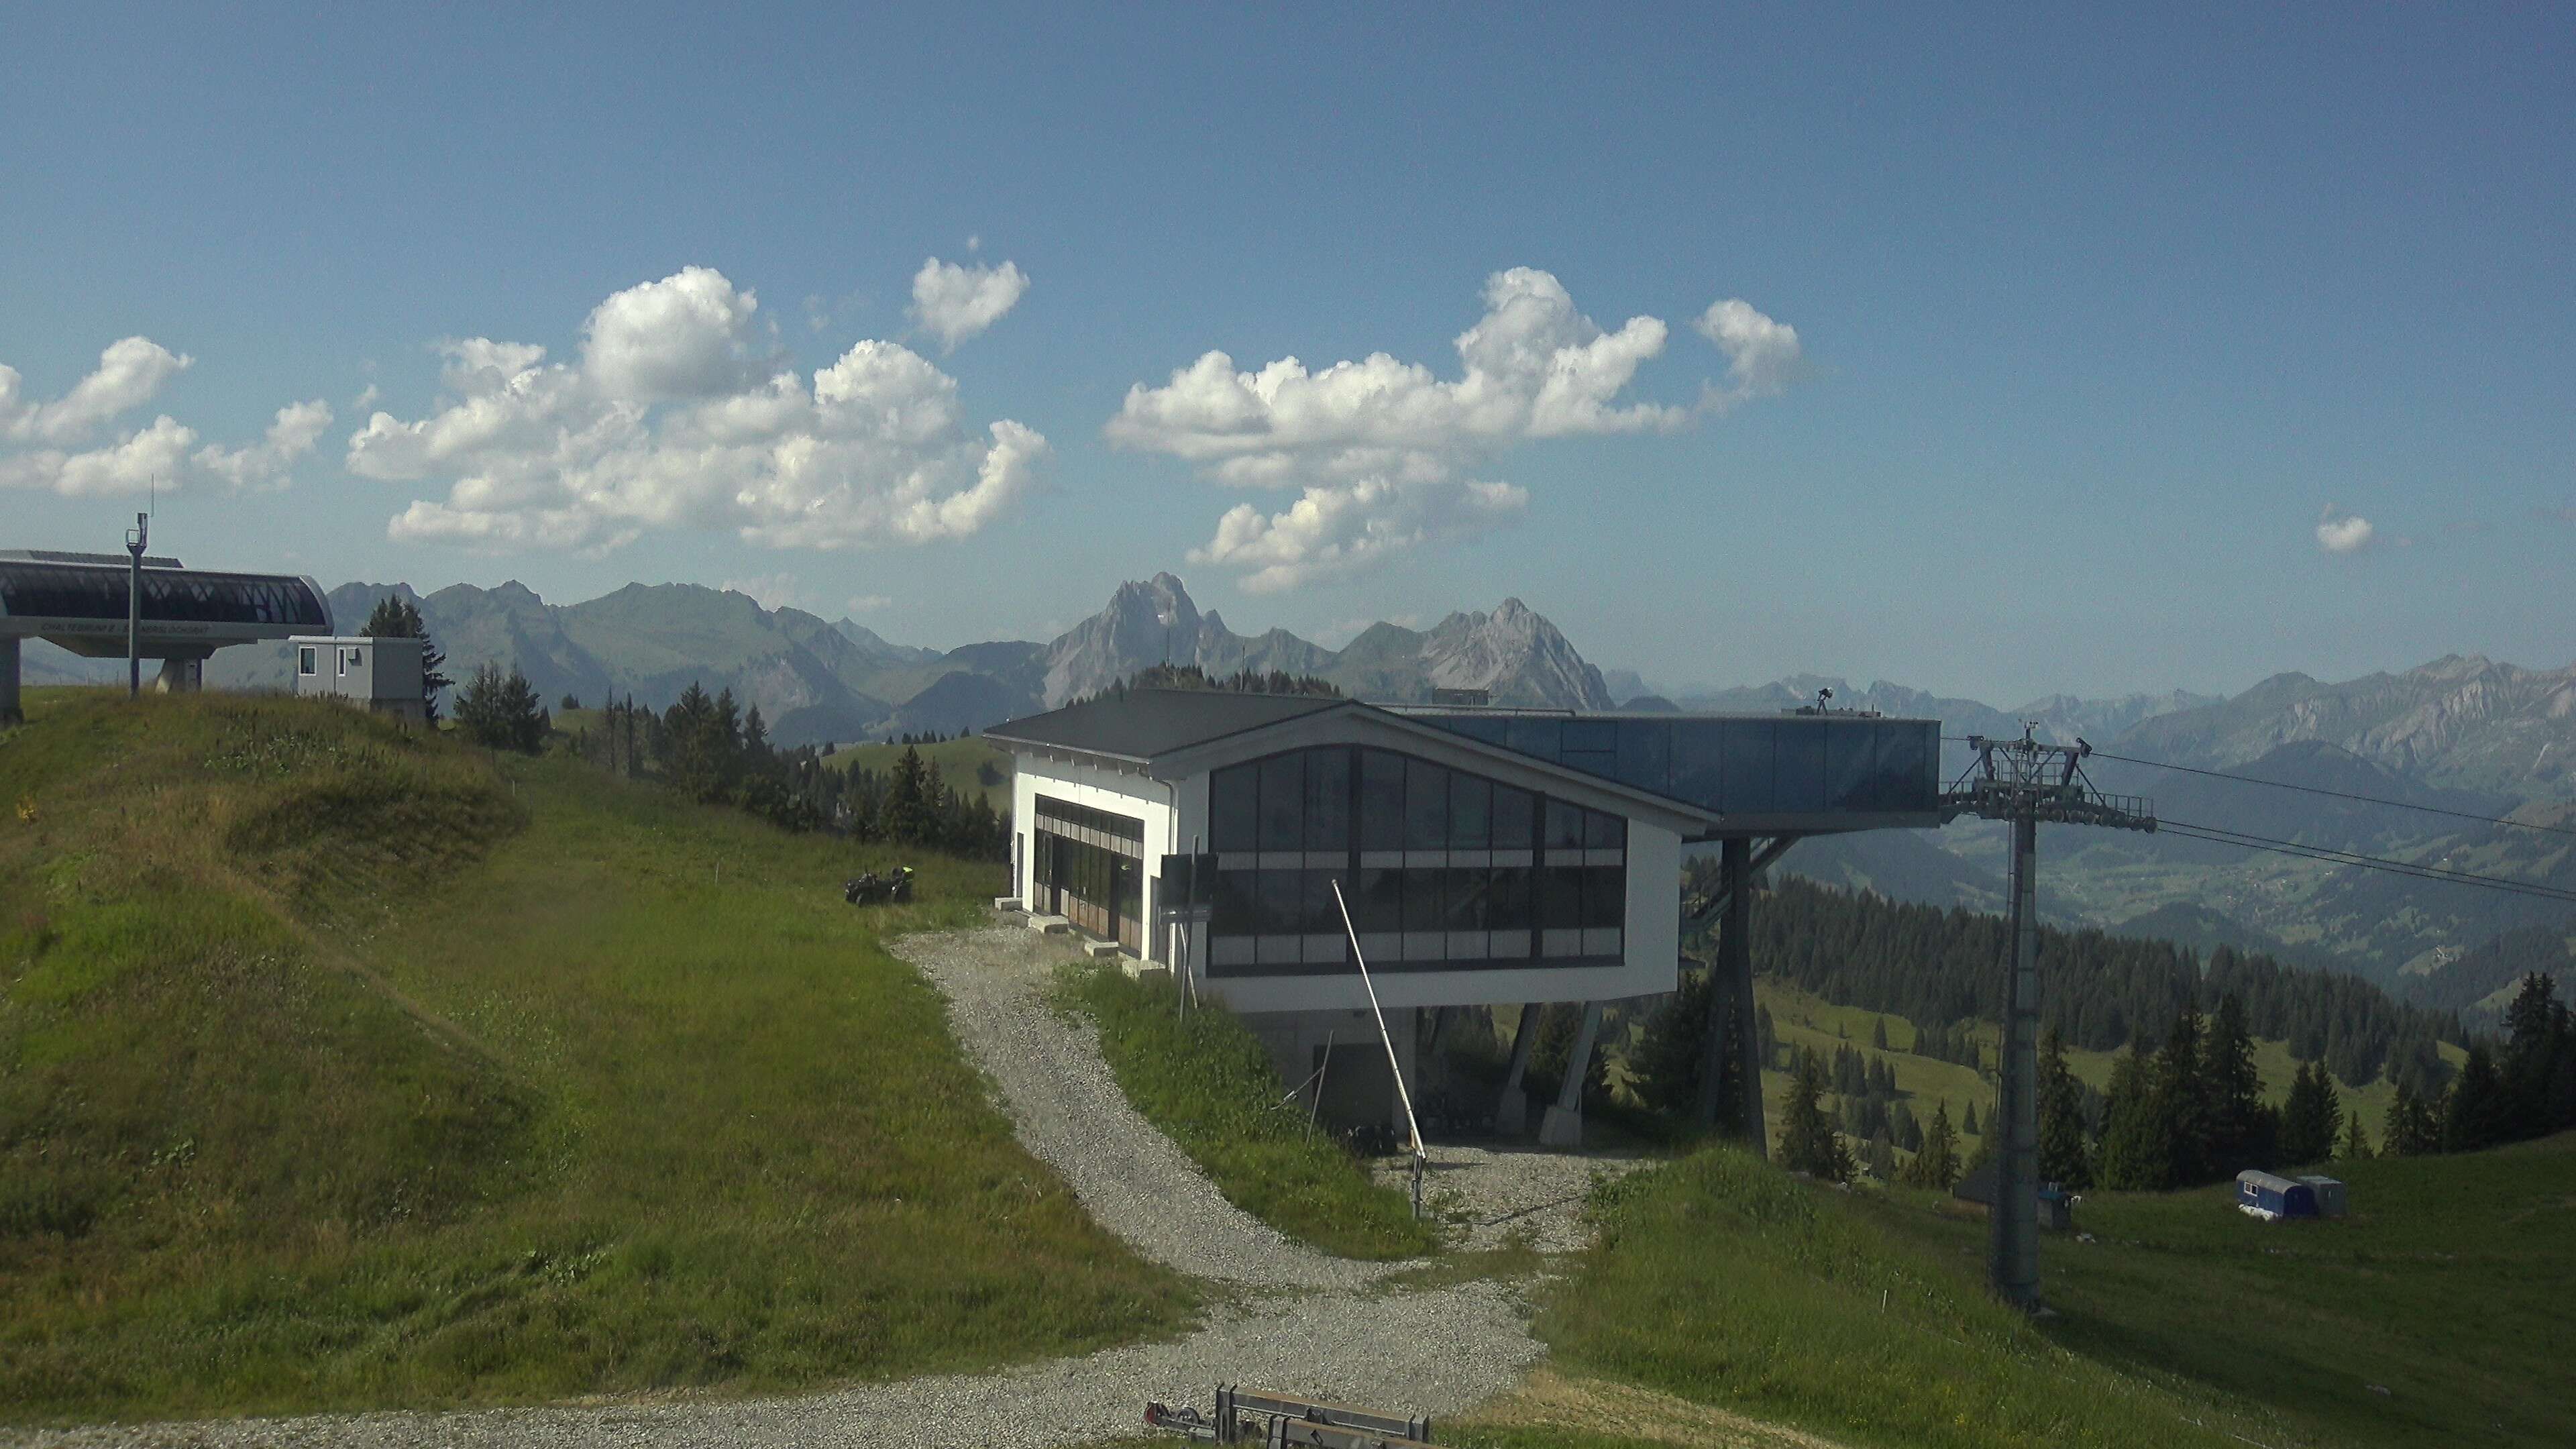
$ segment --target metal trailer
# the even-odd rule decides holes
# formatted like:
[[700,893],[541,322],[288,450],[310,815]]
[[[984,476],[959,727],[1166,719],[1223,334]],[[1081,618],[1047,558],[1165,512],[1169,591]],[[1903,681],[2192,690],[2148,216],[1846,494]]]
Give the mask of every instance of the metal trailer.
[[2347,1209],[2345,1184],[2340,1180],[2321,1175],[2302,1175],[2296,1180],[2312,1189],[2317,1216],[2330,1219],[2345,1217]]
[[2240,1211],[2271,1223],[2292,1218],[2314,1218],[2318,1216],[2318,1198],[2314,1188],[2302,1181],[2250,1169],[2237,1176],[2237,1204]]
[[1431,1443],[1431,1426],[1426,1416],[1401,1417],[1345,1405],[1330,1404],[1221,1385],[1216,1390],[1215,1414],[1204,1417],[1190,1406],[1171,1407],[1150,1401],[1145,1410],[1146,1425],[1199,1440],[1228,1444],[1260,1445],[1264,1449],[1290,1449],[1294,1446],[1311,1446],[1315,1449],[1421,1449]]

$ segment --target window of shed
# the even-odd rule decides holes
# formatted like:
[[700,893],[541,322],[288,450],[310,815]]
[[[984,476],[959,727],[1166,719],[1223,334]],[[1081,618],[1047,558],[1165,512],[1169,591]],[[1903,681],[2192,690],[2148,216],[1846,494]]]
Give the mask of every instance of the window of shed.
[[317,650],[313,647],[305,646],[299,648],[299,673],[304,676],[313,676],[317,674]]

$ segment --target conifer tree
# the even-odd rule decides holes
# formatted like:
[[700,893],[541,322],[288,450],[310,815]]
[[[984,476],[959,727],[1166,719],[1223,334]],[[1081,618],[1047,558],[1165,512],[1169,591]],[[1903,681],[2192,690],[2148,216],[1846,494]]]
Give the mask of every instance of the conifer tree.
[[1684,969],[1675,994],[1647,1020],[1631,1060],[1632,1078],[1639,1096],[1647,1106],[1668,1113],[1688,1113],[1696,1107],[1702,1062],[1706,1054],[1712,973],[1705,968]]
[[1903,1171],[1901,1180],[1911,1186],[1948,1190],[1958,1180],[1960,1169],[1956,1135],[1949,1120],[1945,1102],[1937,1106],[1930,1126],[1924,1129],[1919,1150]]
[[2341,1129],[2341,1108],[2330,1076],[2320,1063],[2301,1063],[2294,1077],[2290,1092],[2282,1110],[2279,1158],[2285,1165],[2304,1165],[2325,1161],[2333,1154]]
[[1984,1135],[1981,1131],[1973,1100],[1964,1107],[1964,1117],[1960,1130],[1965,1136],[1980,1136]]
[[2346,1134],[2339,1156],[2342,1161],[2363,1161],[2373,1156],[2364,1128],[2360,1111],[2357,1107],[2346,1116]]
[[1883,1052],[1888,1051],[1889,1047],[1884,1018],[1874,1018],[1873,1025],[1872,1046],[1876,1051]]
[[2037,1152],[2039,1177],[2076,1191],[2091,1186],[2091,1167],[2085,1148],[2084,1102],[2080,1084],[2067,1061],[2063,1037],[2052,1026],[2043,1037],[2037,1080],[2038,1131]]
[[2383,1132],[2385,1153],[2390,1156],[2415,1156],[2440,1151],[2439,1129],[2434,1110],[2414,1090],[2411,1076],[2400,1076],[2396,1083],[2392,1102]]
[[2171,1186],[2172,1149],[2164,1121],[2157,1111],[2157,1064],[2152,1054],[2142,1056],[2132,1049],[2114,1060],[2098,1157],[2097,1179],[2103,1187],[2120,1190],[2160,1190]]
[[2498,1144],[2505,1139],[2512,1106],[2490,1050],[2482,1039],[2471,1044],[2467,1059],[2448,1094],[2441,1122],[2441,1149],[2447,1152],[2473,1151]]
[[1826,1087],[1826,1070],[1820,1057],[1812,1051],[1799,1051],[1782,1126],[1780,1161],[1784,1168],[1839,1182],[1848,1181],[1853,1171],[1848,1152],[1822,1108],[1820,1099]]
[[2195,1003],[2187,1000],[2168,1034],[2166,1045],[2159,1055],[2152,1109],[2169,1156],[2160,1187],[2182,1186],[2208,1180],[2213,1113],[2202,1056],[2206,1025]]
[[514,668],[505,678],[495,664],[487,663],[478,669],[457,701],[457,724],[470,740],[488,748],[513,750],[531,754],[540,752],[551,726],[550,717],[524,675]]
[[[2203,1176],[2228,1176],[2247,1167],[2271,1165],[2281,1124],[2263,1100],[2263,1084],[2253,1060],[2253,1045],[2242,1000],[2233,991],[2222,996],[2217,1013],[2210,1020],[2202,1057],[2204,1086],[2200,1095],[2209,1113],[2209,1157],[2203,1164]],[[2333,1140],[2330,1132],[2323,1145],[2330,1150]]]

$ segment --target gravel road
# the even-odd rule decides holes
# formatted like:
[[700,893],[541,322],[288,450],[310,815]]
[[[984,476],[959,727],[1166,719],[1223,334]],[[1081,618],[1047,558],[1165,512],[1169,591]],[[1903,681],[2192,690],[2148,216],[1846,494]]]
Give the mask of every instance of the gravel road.
[[[1147,1258],[1236,1287],[1189,1335],[983,1374],[926,1377],[792,1398],[645,1402],[456,1412],[335,1415],[0,1434],[0,1444],[60,1449],[76,1446],[556,1446],[881,1445],[917,1449],[1040,1449],[1136,1433],[1146,1399],[1205,1405],[1222,1380],[1441,1417],[1509,1388],[1541,1355],[1515,1287],[1487,1280],[1392,1291],[1371,1286],[1405,1265],[1351,1263],[1297,1245],[1225,1203],[1173,1144],[1133,1112],[1099,1057],[1093,1032],[1046,1009],[1039,992],[1068,947],[1014,926],[903,939],[894,948],[948,995],[956,1036],[994,1084],[1023,1144],[1064,1175],[1090,1213]],[[1580,1243],[1573,1205],[1598,1161],[1531,1152],[1436,1149],[1436,1184],[1469,1222],[1471,1247],[1499,1241],[1518,1222],[1545,1249]]]

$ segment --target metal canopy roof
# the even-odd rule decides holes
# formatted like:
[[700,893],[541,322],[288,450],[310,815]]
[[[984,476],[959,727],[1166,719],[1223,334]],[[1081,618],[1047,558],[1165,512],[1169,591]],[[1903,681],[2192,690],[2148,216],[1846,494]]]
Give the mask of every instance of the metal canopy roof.
[[[299,576],[190,570],[148,562],[141,574],[141,654],[161,658],[200,658],[225,645],[328,631],[333,627],[326,599],[314,581]],[[0,636],[44,638],[72,652],[97,657],[123,656],[127,646],[129,560],[41,551],[0,553]]]

